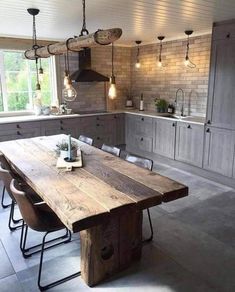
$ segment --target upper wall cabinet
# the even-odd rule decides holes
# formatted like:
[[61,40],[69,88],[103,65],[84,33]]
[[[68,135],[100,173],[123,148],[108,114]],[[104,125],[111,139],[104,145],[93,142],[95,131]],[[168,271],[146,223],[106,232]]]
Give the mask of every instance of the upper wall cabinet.
[[235,129],[235,21],[225,24],[215,24],[213,28],[212,44],[209,85],[208,104],[207,111],[207,122],[213,126],[222,128]]

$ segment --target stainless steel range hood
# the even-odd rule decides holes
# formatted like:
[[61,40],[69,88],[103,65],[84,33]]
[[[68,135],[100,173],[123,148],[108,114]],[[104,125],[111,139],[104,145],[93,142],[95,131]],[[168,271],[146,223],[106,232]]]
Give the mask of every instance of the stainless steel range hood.
[[88,48],[86,48],[78,53],[79,63],[79,70],[75,71],[71,76],[72,81],[77,82],[105,82],[109,81],[109,78],[91,69],[91,50]]

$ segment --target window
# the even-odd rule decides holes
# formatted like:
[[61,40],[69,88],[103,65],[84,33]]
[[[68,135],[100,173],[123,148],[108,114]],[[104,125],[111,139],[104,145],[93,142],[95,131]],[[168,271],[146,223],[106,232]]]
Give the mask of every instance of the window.
[[[35,91],[36,81],[36,74],[35,61],[25,59],[23,53],[18,51],[0,51],[0,112],[31,111],[33,110],[33,99]],[[42,68],[44,72],[43,79],[41,83],[42,97],[42,105],[51,105],[55,99],[54,80],[55,80],[53,76],[54,72],[54,63],[52,58],[41,59]]]

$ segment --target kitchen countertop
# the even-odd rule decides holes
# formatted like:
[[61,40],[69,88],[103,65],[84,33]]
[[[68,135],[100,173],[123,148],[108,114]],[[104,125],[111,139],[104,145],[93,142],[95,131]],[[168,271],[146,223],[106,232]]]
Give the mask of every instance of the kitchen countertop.
[[171,117],[169,114],[165,113],[159,113],[152,111],[139,111],[138,109],[134,109],[128,110],[129,109],[124,109],[122,110],[117,110],[105,112],[93,113],[78,114],[60,115],[48,115],[44,116],[42,115],[38,116],[34,115],[16,116],[6,117],[0,117],[0,124],[10,123],[25,122],[35,121],[52,120],[57,119],[72,118],[88,116],[104,115],[113,114],[127,113],[129,114],[145,116],[155,118],[160,118],[174,121],[187,122],[203,125],[205,125],[206,121],[204,117],[189,116],[187,117]]

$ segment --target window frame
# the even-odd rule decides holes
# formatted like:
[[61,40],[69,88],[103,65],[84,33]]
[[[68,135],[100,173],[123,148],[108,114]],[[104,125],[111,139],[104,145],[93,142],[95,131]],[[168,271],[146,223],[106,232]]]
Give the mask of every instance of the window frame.
[[[4,56],[3,52],[9,52],[24,53],[24,50],[2,49],[0,47],[0,92],[2,96],[2,102],[4,111],[0,112],[0,117],[13,116],[35,115],[33,108],[32,98],[29,98],[29,103],[32,108],[28,110],[9,111],[8,108],[7,88],[5,72],[4,63]],[[57,82],[56,65],[55,56],[50,56],[49,61],[50,83],[52,97],[51,95],[51,105],[58,105]],[[30,84],[29,86],[29,77],[28,80],[28,88],[30,93],[32,94],[34,90],[32,88]],[[29,62],[27,65],[29,69]],[[27,61],[30,62],[30,60]]]

